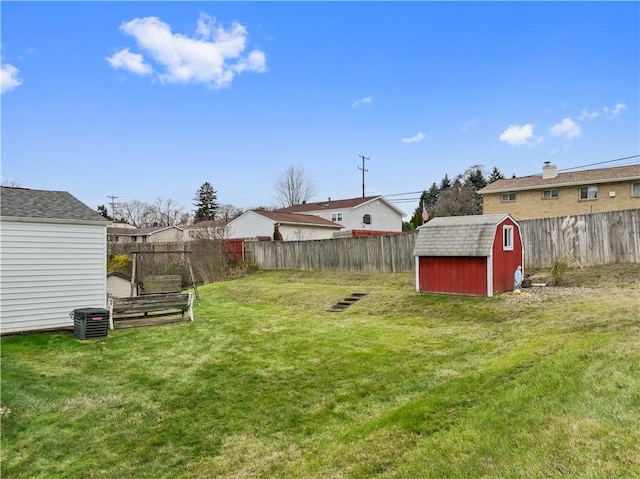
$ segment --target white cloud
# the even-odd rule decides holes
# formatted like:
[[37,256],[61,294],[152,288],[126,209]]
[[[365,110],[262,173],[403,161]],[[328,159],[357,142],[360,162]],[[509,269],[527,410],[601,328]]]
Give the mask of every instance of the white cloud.
[[[533,131],[534,126],[530,124],[526,124],[522,126],[516,125],[510,125],[499,137],[500,141],[502,141],[512,145],[524,145],[529,143],[529,140],[534,138]],[[537,140],[541,142],[541,139]]]
[[368,96],[355,101],[352,105],[352,107],[355,108],[362,105],[370,106],[373,102],[373,100],[372,96]]
[[628,109],[626,105],[624,104],[616,104],[614,108],[612,109],[607,108],[609,107],[605,107],[604,106],[603,111],[607,116],[611,118],[615,118],[617,116],[623,111]]
[[600,116],[600,112],[590,112],[585,109],[583,109],[580,115],[576,117],[576,120],[592,119],[596,118]]
[[[214,88],[229,86],[237,74],[247,71],[256,72],[263,72],[267,71],[265,54],[258,49],[245,54],[248,31],[241,24],[234,22],[229,29],[216,25],[216,19],[201,13],[194,37],[173,33],[170,26],[156,17],[137,18],[121,25],[120,29],[125,33],[134,37],[146,56],[156,64],[156,70],[160,70],[158,77],[161,81],[169,83],[202,83]],[[151,67],[145,61],[141,54],[135,54],[123,50],[119,53],[123,58],[114,59],[115,55],[107,59],[111,64],[115,60],[123,62],[121,66],[137,73],[151,71]],[[140,55],[141,59],[134,56]]]
[[0,73],[0,93],[3,94],[7,92],[12,90],[21,84],[22,84],[22,80],[18,79],[19,69],[10,64],[3,64]]
[[128,48],[127,48],[115,53],[113,56],[105,58],[113,68],[121,68],[140,75],[150,74],[152,71],[152,67],[144,62],[144,58],[141,54],[131,53]]
[[580,126],[575,123],[572,119],[568,118],[564,118],[561,122],[554,125],[549,129],[551,136],[561,136],[570,139],[581,136],[581,130]]
[[405,143],[417,143],[422,141],[425,137],[425,135],[421,132],[418,133],[412,137],[408,138],[402,138],[401,141]]

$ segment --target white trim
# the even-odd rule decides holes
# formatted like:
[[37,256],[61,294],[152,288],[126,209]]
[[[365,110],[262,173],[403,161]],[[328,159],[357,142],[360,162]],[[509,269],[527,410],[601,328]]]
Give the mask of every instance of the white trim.
[[[514,231],[514,225],[506,224],[502,224],[502,251],[513,251],[514,249],[515,238]],[[509,239],[508,245],[506,239]],[[509,234],[506,232],[509,231]]]
[[415,280],[416,292],[420,293],[421,292],[420,283],[419,258],[421,257],[417,256],[414,256],[415,260],[415,272],[416,270],[415,276]]
[[487,288],[486,292],[488,297],[492,297],[493,295],[493,276],[492,259],[492,255],[488,255],[490,256],[487,256]]
[[106,220],[104,221],[96,220],[80,220],[74,219],[52,218],[14,217],[16,216],[0,216],[0,222],[32,223],[58,224],[69,225],[80,225],[107,226],[111,223]]

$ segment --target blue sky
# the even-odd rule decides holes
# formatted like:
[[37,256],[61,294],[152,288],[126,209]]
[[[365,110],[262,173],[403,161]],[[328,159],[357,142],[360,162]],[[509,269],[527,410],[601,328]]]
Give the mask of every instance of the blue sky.
[[[496,165],[506,176],[540,174],[544,160],[556,164],[560,170],[639,154],[640,146],[640,4],[636,2],[141,2],[1,2],[2,94],[1,98],[2,180],[30,188],[67,191],[94,209],[116,195],[119,201],[170,199],[190,211],[199,186],[207,180],[217,190],[219,202],[245,208],[276,205],[273,183],[289,166],[300,165],[316,186],[316,200],[358,197],[362,194],[361,155],[367,156],[365,190],[367,195],[421,191],[478,163],[489,171]],[[397,205],[410,215],[418,202]],[[629,164],[628,160],[601,166]]]

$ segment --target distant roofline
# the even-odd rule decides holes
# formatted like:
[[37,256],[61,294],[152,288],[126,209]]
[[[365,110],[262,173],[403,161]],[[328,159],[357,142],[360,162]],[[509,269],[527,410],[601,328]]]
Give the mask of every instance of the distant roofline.
[[[530,175],[521,177],[500,179],[479,190],[478,193],[482,195],[515,191],[537,190],[548,188],[556,188],[583,185],[589,185],[610,183],[640,180],[640,170],[637,174],[633,171],[629,171],[640,167],[640,165],[634,164],[614,167],[573,171],[559,172],[555,177],[549,178],[544,178],[542,174]],[[624,173],[620,176],[616,176],[616,173]]]

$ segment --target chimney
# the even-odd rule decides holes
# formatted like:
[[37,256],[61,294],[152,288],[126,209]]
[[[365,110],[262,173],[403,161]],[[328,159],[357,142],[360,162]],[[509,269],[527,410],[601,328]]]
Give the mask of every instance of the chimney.
[[542,179],[551,179],[557,177],[557,169],[556,165],[552,165],[549,161],[545,161],[543,166]]

